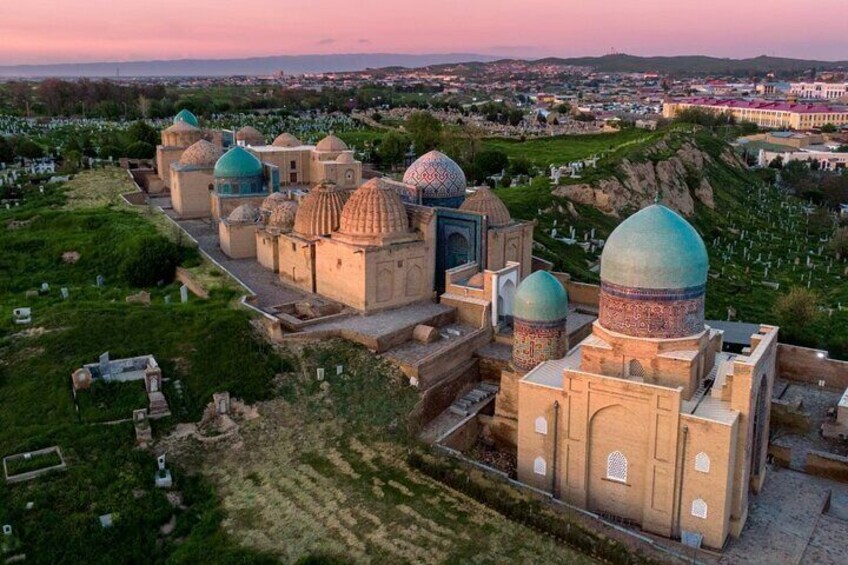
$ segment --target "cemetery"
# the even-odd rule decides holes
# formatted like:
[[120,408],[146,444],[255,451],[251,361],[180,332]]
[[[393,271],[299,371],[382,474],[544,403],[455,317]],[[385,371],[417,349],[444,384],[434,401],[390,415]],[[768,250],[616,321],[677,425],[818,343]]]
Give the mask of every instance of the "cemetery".
[[68,468],[66,464],[61,451],[57,446],[10,455],[3,458],[3,464],[6,483],[12,483],[30,480],[47,473]]

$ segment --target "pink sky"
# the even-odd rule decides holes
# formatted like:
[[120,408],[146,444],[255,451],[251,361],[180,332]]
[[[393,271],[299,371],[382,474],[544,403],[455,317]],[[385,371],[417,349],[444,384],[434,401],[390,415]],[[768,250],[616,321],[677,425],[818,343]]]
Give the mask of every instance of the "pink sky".
[[148,0],[0,0],[0,64],[195,58],[231,58],[264,55],[373,52],[414,53],[468,52],[528,57],[598,55],[614,51],[643,55],[701,54],[732,57],[767,55],[829,59],[848,59],[845,34],[848,17],[848,0],[588,0]]

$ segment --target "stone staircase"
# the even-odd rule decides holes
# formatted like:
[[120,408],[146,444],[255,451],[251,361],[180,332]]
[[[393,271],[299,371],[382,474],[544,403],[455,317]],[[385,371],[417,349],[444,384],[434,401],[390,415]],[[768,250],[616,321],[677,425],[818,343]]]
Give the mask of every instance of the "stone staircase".
[[495,396],[500,389],[497,385],[487,382],[480,382],[475,385],[475,387],[453,402],[449,409],[451,413],[461,417],[469,416],[480,404]]

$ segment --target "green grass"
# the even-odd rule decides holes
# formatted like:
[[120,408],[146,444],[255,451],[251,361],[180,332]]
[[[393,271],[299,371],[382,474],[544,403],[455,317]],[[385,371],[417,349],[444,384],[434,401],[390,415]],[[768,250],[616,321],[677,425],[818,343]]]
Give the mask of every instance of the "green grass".
[[62,463],[62,459],[56,451],[45,452],[47,453],[33,454],[29,459],[23,456],[12,458],[5,461],[6,472],[8,476],[17,475],[60,465]]
[[[233,291],[213,288],[210,299],[165,305],[164,296],[178,297],[178,288],[172,284],[151,288],[152,305],[127,304],[125,297],[138,291],[121,281],[114,268],[120,249],[135,237],[156,233],[156,227],[141,214],[118,205],[103,206],[81,194],[82,208],[67,200],[68,192],[57,187],[44,195],[33,193],[21,207],[0,214],[0,308],[5,313],[0,320],[0,456],[58,445],[65,455],[69,471],[14,485],[0,484],[0,523],[12,523],[27,559],[36,563],[98,563],[159,562],[170,558],[189,563],[200,547],[211,546],[234,562],[247,562],[262,555],[240,549],[218,528],[223,516],[212,491],[201,478],[187,476],[177,467],[172,467],[185,508],[173,508],[162,491],[152,487],[156,461],[150,453],[136,449],[132,424],[98,425],[94,422],[131,417],[131,409],[146,406],[143,383],[98,386],[80,393],[80,415],[76,412],[70,387],[70,372],[109,350],[113,358],[155,354],[166,378],[182,381],[184,393],[180,398],[168,384],[169,401],[176,416],[154,423],[154,431],[170,428],[176,420],[196,420],[215,391],[226,390],[251,402],[274,395],[273,379],[287,363],[253,332],[247,312],[232,308]],[[19,306],[33,307],[33,324],[23,327],[12,322],[10,309]],[[164,538],[158,529],[174,515],[177,520],[176,533]],[[115,513],[115,526],[105,531],[96,518],[106,513]],[[73,250],[81,254],[76,264],[62,261],[62,253]],[[49,293],[26,295],[44,281],[50,284]],[[101,289],[94,285],[97,274],[106,276],[107,286]],[[17,230],[6,228],[11,220],[30,222]],[[59,287],[68,287],[70,299],[62,300]]]
[[546,169],[552,164],[559,165],[605,153],[612,154],[632,145],[646,143],[661,136],[661,133],[635,129],[625,129],[618,132],[583,135],[567,135],[521,141],[501,138],[488,138],[483,141],[483,149],[503,151],[511,160],[521,157],[529,159],[536,166]]

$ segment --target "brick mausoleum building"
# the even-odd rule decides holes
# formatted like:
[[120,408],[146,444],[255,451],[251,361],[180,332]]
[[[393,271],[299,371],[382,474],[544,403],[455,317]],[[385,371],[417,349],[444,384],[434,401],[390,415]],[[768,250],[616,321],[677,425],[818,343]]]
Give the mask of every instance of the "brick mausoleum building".
[[516,294],[515,317],[526,311],[533,313],[527,333],[516,320],[512,369],[521,376],[516,388],[517,398],[497,398],[507,408],[496,410],[503,422],[512,411],[516,432],[519,479],[585,509],[625,519],[661,536],[701,535],[706,546],[722,547],[728,535],[739,536],[747,517],[749,491],[758,492],[764,478],[769,422],[768,402],[775,377],[777,327],[761,326],[747,355],[722,353],[722,333],[704,325],[704,300],[708,263],[706,249],[699,235],[681,216],[662,205],[652,205],[629,217],[610,235],[601,258],[600,312],[591,334],[562,356],[550,328],[561,327],[557,312],[565,312],[565,294],[555,279],[540,281],[538,272],[524,280]]

